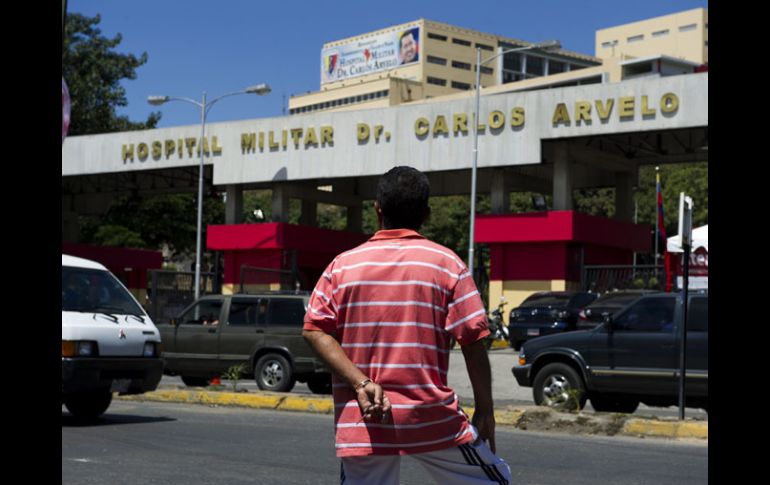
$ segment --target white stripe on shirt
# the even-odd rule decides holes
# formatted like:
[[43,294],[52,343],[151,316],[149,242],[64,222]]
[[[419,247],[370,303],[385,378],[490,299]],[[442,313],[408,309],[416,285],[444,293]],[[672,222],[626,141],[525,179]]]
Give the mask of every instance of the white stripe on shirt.
[[449,353],[449,350],[430,345],[418,343],[346,343],[341,345],[344,348],[412,348],[419,348],[437,351],[443,353]]
[[[456,393],[454,396],[446,400],[437,403],[423,404],[393,404],[390,406],[394,409],[424,409],[436,407],[441,407],[450,405],[455,402],[457,399]],[[335,408],[345,408],[351,407],[359,408],[359,405],[356,400],[352,400],[346,403],[335,404]]]
[[418,322],[358,322],[356,323],[345,323],[343,327],[348,328],[377,327],[381,326],[386,327],[408,327],[415,326],[417,327],[443,331],[445,330],[436,326],[436,325]]
[[355,281],[339,285],[332,293],[335,294],[344,288],[352,286],[376,286],[380,285],[387,286],[394,286],[415,285],[431,287],[440,291],[446,294],[451,294],[450,291],[436,284],[424,281],[414,280],[409,280],[405,281]]
[[411,245],[407,246],[396,244],[372,246],[353,250],[342,254],[341,253],[340,258],[368,251],[383,249],[398,250],[415,249],[419,249],[441,254],[449,258],[458,265],[461,269],[464,268],[464,264],[454,256],[451,254],[441,250],[425,246],[417,245]]
[[465,435],[472,432],[472,428],[469,426],[463,431],[448,437],[426,442],[402,443],[355,443],[337,444],[335,448],[405,448],[422,446],[426,446],[461,438]]
[[480,293],[476,290],[473,291],[467,294],[462,297],[455,300],[447,306],[450,308],[470,298],[475,295],[477,295]]
[[319,311],[311,307],[309,307],[309,310],[313,313],[320,316],[328,318],[336,318],[332,315],[330,315]]
[[418,266],[431,268],[446,273],[456,279],[463,279],[462,275],[453,272],[443,267],[436,265],[419,261],[389,262],[376,262],[373,261],[369,262],[365,262],[342,267],[338,269],[333,270],[332,273],[341,273],[344,271],[354,269],[365,266],[393,267],[408,266]]
[[317,289],[315,289],[314,288],[313,293],[317,294],[326,300],[327,303],[331,301],[331,299],[322,292]]
[[365,422],[347,423],[337,424],[335,428],[357,428],[362,427],[392,429],[417,429],[445,423],[462,417],[464,416],[458,414],[456,415],[451,415],[448,417],[440,420],[416,424],[405,425],[389,424],[378,424]]
[[[427,388],[440,389],[436,384],[420,384],[398,385],[392,385],[384,383],[379,383],[384,390],[393,389],[414,389]],[[345,388],[350,389],[352,392],[353,390],[350,385],[342,383],[333,384],[333,388]]]
[[447,370],[442,369],[437,366],[433,366],[425,364],[397,364],[375,363],[355,363],[356,366],[360,368],[373,368],[396,369],[425,369],[434,370],[442,374],[447,374]]
[[486,313],[484,309],[481,309],[455,322],[447,327],[446,328],[447,331],[452,329],[479,315],[484,314]]
[[366,302],[355,302],[343,304],[339,306],[339,310],[349,307],[383,306],[417,306],[431,308],[441,312],[447,312],[446,308],[441,307],[430,303],[417,301],[368,301]]

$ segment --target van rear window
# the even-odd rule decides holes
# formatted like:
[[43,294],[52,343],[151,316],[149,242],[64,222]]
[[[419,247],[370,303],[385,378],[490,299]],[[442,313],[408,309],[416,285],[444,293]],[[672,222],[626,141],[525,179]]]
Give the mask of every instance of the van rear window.
[[62,300],[62,311],[66,311],[144,316],[144,312],[118,280],[108,271],[75,267],[62,266],[62,278],[61,282]]

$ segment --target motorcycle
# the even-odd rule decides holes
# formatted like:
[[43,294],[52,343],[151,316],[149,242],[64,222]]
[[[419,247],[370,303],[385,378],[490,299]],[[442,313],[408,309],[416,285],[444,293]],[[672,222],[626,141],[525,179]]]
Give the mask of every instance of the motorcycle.
[[505,297],[501,297],[500,302],[497,308],[491,312],[488,318],[489,326],[488,326],[490,333],[485,339],[485,345],[487,349],[491,348],[493,341],[499,339],[503,340],[507,342],[509,339],[509,330],[503,319],[503,311],[506,304]]

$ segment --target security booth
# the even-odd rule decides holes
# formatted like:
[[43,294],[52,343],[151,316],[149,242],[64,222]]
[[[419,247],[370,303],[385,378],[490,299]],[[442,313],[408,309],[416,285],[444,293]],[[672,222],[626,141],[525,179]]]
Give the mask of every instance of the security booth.
[[633,252],[650,252],[650,226],[594,216],[574,211],[548,211],[532,213],[500,215],[481,215],[476,219],[475,242],[488,244],[490,248],[490,273],[489,300],[491,305],[503,296],[514,308],[522,302],[535,291],[568,291],[581,289],[581,270],[584,265],[633,265]]

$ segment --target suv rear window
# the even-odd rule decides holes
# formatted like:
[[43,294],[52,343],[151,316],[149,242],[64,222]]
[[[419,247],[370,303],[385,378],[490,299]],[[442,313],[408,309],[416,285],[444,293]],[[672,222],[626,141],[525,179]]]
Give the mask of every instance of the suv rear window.
[[305,313],[305,307],[302,299],[294,298],[276,298],[274,297],[270,299],[269,308],[269,324],[285,325],[289,325],[301,327],[303,324],[303,320]]

